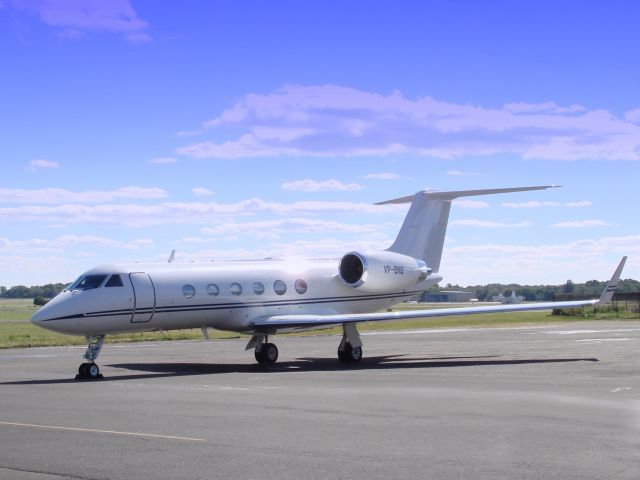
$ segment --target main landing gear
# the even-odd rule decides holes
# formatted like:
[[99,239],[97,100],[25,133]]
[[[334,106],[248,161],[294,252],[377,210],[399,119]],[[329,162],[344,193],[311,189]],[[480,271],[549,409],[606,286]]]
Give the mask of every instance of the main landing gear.
[[85,354],[82,356],[89,362],[82,363],[79,368],[76,376],[76,380],[94,380],[103,378],[98,366],[95,362],[99,355],[104,342],[105,335],[99,335],[97,336],[87,336],[88,345]]
[[343,336],[337,351],[338,359],[343,363],[358,363],[362,358],[362,343],[358,332],[354,323],[345,323],[343,326]]
[[268,342],[268,335],[254,335],[247,345],[246,350],[253,348],[255,348],[255,358],[258,363],[263,364],[272,364],[276,362],[278,358],[278,350],[276,345]]
[[[348,364],[352,364],[360,362],[362,358],[362,342],[356,327],[355,323],[345,323],[343,326],[343,336],[337,351],[338,359],[343,363]],[[245,349],[246,350],[255,349],[255,357],[257,362],[261,364],[272,364],[276,362],[278,358],[278,350],[275,344],[268,342],[268,336],[265,334],[256,334],[251,337]]]

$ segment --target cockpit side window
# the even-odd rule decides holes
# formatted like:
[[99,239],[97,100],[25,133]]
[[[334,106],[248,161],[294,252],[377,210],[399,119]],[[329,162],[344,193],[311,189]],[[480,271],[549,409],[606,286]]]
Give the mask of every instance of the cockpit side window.
[[88,275],[81,278],[73,284],[70,288],[72,290],[85,290],[99,288],[107,276],[108,275]]
[[105,285],[105,287],[123,287],[123,283],[121,278],[119,274],[115,274],[110,277],[110,278]]

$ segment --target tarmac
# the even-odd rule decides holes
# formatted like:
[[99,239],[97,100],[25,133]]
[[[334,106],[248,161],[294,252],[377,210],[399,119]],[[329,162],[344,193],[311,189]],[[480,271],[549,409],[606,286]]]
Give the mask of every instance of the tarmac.
[[516,328],[470,328],[362,334],[365,358],[359,365],[343,367],[336,358],[338,336],[271,337],[281,350],[278,364],[266,367],[255,364],[252,351],[244,352],[246,339],[106,345],[98,361],[105,378],[96,382],[73,381],[84,347],[59,347],[0,350],[0,479],[33,480],[89,479],[416,479],[420,478],[489,479],[640,479],[640,321],[603,321]]

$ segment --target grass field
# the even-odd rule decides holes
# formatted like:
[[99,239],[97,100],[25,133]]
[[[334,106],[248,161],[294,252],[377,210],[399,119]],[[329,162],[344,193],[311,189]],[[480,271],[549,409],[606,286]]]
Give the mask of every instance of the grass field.
[[[548,311],[522,312],[507,314],[490,314],[444,317],[369,323],[365,323],[359,326],[360,331],[413,329],[458,327],[475,327],[544,324],[592,320],[596,319],[639,320],[639,313],[630,311],[604,308],[596,312],[592,309],[587,309],[574,316],[552,316]],[[87,343],[83,337],[58,334],[32,325],[29,320],[37,308],[30,299],[0,299],[0,348],[65,345],[83,345]],[[202,335],[199,329],[182,330],[117,335],[107,336],[107,343],[168,340],[201,339]],[[210,330],[209,338],[237,338],[245,335],[215,330]],[[393,310],[402,310],[423,308],[439,308],[435,305],[401,304]],[[342,328],[334,328],[320,331],[325,334],[339,334]],[[318,331],[297,333],[296,335],[318,335]]]

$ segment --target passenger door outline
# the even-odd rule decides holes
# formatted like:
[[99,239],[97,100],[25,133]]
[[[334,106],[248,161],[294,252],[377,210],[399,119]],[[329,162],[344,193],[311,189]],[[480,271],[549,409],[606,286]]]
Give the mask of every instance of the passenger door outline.
[[149,322],[152,318],[155,311],[156,301],[156,296],[155,287],[151,278],[146,272],[136,272],[129,275],[134,294],[134,305],[131,319],[131,323],[142,323]]

